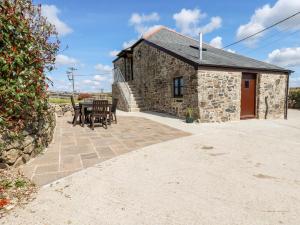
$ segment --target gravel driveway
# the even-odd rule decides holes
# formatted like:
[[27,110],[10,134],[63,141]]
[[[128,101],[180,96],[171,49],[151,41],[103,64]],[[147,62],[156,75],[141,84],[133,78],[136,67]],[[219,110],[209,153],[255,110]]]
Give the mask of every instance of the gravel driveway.
[[196,124],[188,125],[176,119],[148,113],[132,113],[131,115],[144,117],[192,133],[192,136],[184,137],[139,149],[104,162],[63,179],[42,188],[38,194],[37,199],[22,209],[18,209],[0,221],[0,224],[29,224],[42,225],[49,224],[54,225],[73,224],[84,225],[89,224],[156,225],[165,224],[238,225],[274,225],[279,224],[296,225],[300,224],[300,111],[289,110],[289,120],[260,121],[251,120],[219,124]]

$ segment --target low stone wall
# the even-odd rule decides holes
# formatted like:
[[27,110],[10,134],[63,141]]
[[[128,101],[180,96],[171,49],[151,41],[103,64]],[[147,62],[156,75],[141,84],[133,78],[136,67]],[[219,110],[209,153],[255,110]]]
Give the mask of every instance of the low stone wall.
[[51,143],[53,137],[54,129],[56,124],[55,113],[52,107],[44,116],[36,121],[37,122],[32,123],[30,128],[23,132],[23,139],[14,141],[7,144],[7,139],[0,134],[0,146],[4,146],[0,151],[0,168],[17,167],[27,162],[38,154]]
[[51,106],[54,110],[57,115],[57,116],[61,117],[62,116],[70,116],[74,115],[74,113],[73,106],[71,104],[65,103],[63,104],[50,104]]

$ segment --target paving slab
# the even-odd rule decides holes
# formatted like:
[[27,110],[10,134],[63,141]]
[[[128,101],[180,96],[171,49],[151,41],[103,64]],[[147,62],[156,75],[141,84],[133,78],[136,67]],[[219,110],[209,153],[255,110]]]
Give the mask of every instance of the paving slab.
[[118,124],[113,124],[106,129],[97,126],[93,131],[88,126],[82,127],[78,125],[74,127],[71,125],[72,117],[58,117],[56,129],[55,128],[54,140],[45,152],[21,168],[26,176],[33,180],[40,186],[47,184],[68,175],[95,165],[101,162],[152,144],[156,144],[167,140],[190,135],[190,133],[155,122],[145,118],[128,116],[120,116],[118,119]]

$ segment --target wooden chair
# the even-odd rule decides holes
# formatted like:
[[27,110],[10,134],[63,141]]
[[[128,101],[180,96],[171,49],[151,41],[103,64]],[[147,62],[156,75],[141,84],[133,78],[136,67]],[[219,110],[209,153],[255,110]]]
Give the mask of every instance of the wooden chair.
[[118,100],[117,98],[114,98],[112,102],[111,112],[112,118],[110,118],[110,121],[114,121],[117,125],[117,119],[116,112],[117,108]]
[[106,100],[94,100],[93,103],[92,111],[91,116],[91,127],[93,131],[94,129],[94,124],[96,119],[98,119],[101,124],[102,122],[102,126],[106,129],[107,129],[107,117],[109,113],[107,107],[108,109],[108,101]]
[[71,102],[73,107],[74,113],[73,121],[72,122],[73,126],[75,126],[77,122],[77,119],[80,118],[80,112],[81,114],[80,109],[80,107],[79,106],[75,104],[74,96],[72,94],[71,97]]

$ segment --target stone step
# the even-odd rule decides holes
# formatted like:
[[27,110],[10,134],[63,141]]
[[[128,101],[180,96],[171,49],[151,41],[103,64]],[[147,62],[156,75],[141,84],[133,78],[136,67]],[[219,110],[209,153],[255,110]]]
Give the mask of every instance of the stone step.
[[134,97],[134,95],[131,99],[134,101],[143,101],[143,99],[139,97]]
[[135,103],[131,104],[131,106],[129,107],[136,108],[140,108],[144,106],[143,104],[133,104]]
[[145,110],[142,108],[131,108],[131,112],[140,112]]

